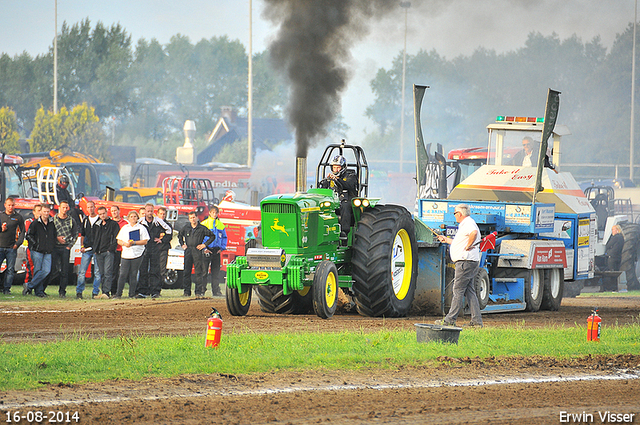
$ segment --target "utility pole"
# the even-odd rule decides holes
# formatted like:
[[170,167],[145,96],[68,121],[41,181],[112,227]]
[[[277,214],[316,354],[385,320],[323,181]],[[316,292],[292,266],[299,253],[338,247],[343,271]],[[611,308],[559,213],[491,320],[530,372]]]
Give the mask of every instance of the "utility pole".
[[634,129],[635,111],[634,113],[635,105],[635,87],[636,43],[636,34],[637,12],[637,0],[635,0],[634,17],[633,33],[632,54],[632,73],[631,96],[631,108],[630,131],[630,170],[629,177],[632,182],[634,178]]
[[406,75],[406,56],[407,34],[407,26],[408,10],[411,5],[409,1],[400,2],[400,6],[405,9],[405,26],[404,37],[403,60],[402,76],[401,99],[401,113],[400,136],[400,173],[404,172],[403,171],[404,151],[404,132],[405,110],[405,97]]
[[57,87],[57,0],[54,0],[54,23],[55,27],[54,38],[54,74],[53,97],[53,111],[56,115],[58,111],[57,100],[57,94],[58,90]]
[[249,31],[248,54],[248,107],[247,105],[248,118],[247,122],[248,128],[248,152],[247,165],[250,169],[252,166],[252,147],[253,143],[252,124],[252,0],[249,0]]

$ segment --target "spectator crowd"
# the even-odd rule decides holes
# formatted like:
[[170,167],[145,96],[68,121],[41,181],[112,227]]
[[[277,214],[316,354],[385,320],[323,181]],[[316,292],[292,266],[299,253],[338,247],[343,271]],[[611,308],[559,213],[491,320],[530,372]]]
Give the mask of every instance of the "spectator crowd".
[[[83,219],[68,200],[61,200],[54,215],[49,204],[36,204],[32,211],[33,218],[25,220],[15,209],[15,200],[9,196],[4,203],[5,211],[0,213],[0,264],[6,259],[3,294],[11,294],[18,248],[27,240],[27,264],[23,295],[33,294],[38,297],[47,297],[46,289],[49,284],[57,283],[59,298],[67,298],[67,288],[75,283],[75,298],[84,298],[86,275],[93,262],[92,298],[121,298],[128,283],[128,298],[159,298],[166,275],[166,266],[174,230],[166,220],[167,210],[162,205],[154,212],[154,205],[148,204],[138,211],[132,210],[123,218],[117,205],[112,205],[109,210],[103,206],[96,208],[94,201],[87,201],[86,214]],[[219,283],[220,252],[226,249],[227,239],[225,227],[218,217],[219,209],[212,205],[207,219],[200,223],[195,212],[189,213],[189,222],[178,234],[179,243],[185,251],[184,259],[183,294],[191,297],[192,280],[195,284],[195,297],[204,297],[207,285],[207,274],[211,279],[212,295],[221,295]],[[81,258],[75,282],[72,252],[79,237]]]

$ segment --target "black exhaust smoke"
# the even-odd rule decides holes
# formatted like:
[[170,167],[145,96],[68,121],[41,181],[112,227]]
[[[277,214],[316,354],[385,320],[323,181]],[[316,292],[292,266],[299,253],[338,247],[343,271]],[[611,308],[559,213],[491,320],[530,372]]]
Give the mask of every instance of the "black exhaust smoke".
[[264,17],[279,25],[277,37],[270,46],[271,60],[275,69],[285,76],[289,83],[290,93],[286,112],[290,123],[294,127],[296,143],[296,158],[306,158],[309,147],[316,137],[325,135],[327,126],[336,116],[340,109],[340,96],[346,87],[350,74],[346,63],[350,60],[349,48],[368,32],[367,25],[371,18],[378,18],[393,10],[400,11],[399,1],[394,0],[266,0]]

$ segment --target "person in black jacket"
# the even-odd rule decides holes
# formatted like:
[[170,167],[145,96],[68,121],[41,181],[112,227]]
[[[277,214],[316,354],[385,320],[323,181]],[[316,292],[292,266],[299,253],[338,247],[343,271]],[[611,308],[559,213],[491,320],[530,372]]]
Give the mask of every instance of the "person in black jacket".
[[[607,269],[610,271],[620,271],[622,252],[624,244],[624,239],[620,225],[614,225],[612,228],[611,235],[605,246],[605,254],[607,257]],[[618,291],[617,282],[617,278],[606,276],[603,280],[602,291]]]
[[200,224],[196,213],[193,211],[188,215],[190,224],[183,227],[178,236],[179,243],[185,251],[184,258],[184,269],[183,284],[184,296],[191,296],[191,275],[192,267],[194,267],[195,294],[197,298],[203,298],[206,288],[206,281],[204,280],[206,276],[208,263],[204,253],[206,246],[203,242],[207,236],[211,242],[215,239],[215,235],[211,230]]
[[171,229],[164,221],[154,216],[154,205],[149,203],[145,205],[145,212],[139,223],[146,227],[150,239],[146,246],[141,265],[138,284],[138,298],[156,298],[161,296],[162,284],[160,270],[160,253],[162,248],[163,240],[166,234],[171,233]]
[[165,222],[170,229],[170,231],[166,231],[160,234],[158,238],[162,241],[159,246],[160,264],[160,273],[162,282],[166,281],[168,272],[167,267],[168,255],[168,251],[171,247],[171,241],[173,237],[173,229],[169,223],[166,223],[167,211],[166,207],[159,207],[158,210],[157,217]]
[[[95,202],[89,200],[86,205],[88,214],[82,222],[81,231],[81,249],[82,255],[81,262],[78,274],[76,289],[76,297],[80,299],[83,297],[83,292],[85,288],[85,276],[95,253],[93,249],[94,239],[93,234],[98,222],[99,218],[96,212]],[[99,296],[101,277],[98,269],[94,268],[94,279],[93,284],[92,297]]]
[[327,175],[318,185],[323,188],[332,188],[337,194],[340,200],[340,214],[339,221],[341,228],[341,238],[346,238],[353,223],[353,211],[351,205],[351,200],[358,195],[358,181],[354,171],[347,169],[346,159],[341,155],[336,155],[331,162],[332,172]]
[[51,259],[57,239],[57,234],[55,226],[50,219],[50,208],[48,204],[43,204],[40,218],[31,224],[26,236],[34,265],[34,275],[32,280],[24,286],[23,295],[27,295],[28,291],[35,290],[35,295],[39,297],[45,297],[43,282],[50,272],[51,268]]
[[101,206],[97,210],[100,218],[94,230],[94,255],[96,266],[101,277],[102,287],[102,293],[107,296],[111,296],[111,288],[114,270],[114,258],[117,245],[117,236],[120,230],[119,224],[112,220],[108,215],[106,208]]
[[6,266],[3,294],[10,294],[15,272],[15,263],[17,255],[17,249],[23,242],[25,234],[25,226],[23,217],[15,211],[15,202],[12,197],[8,197],[5,201],[5,211],[0,213],[0,265],[6,257],[7,268]]

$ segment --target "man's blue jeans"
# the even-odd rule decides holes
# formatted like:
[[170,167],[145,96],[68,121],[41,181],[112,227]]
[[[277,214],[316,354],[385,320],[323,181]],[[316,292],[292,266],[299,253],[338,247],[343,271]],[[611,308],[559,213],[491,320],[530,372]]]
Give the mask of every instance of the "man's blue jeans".
[[17,249],[9,248],[0,248],[0,265],[6,258],[7,266],[5,271],[4,284],[4,290],[10,290],[13,282],[15,271],[15,264],[17,253]]
[[34,267],[34,275],[31,281],[28,285],[28,289],[34,289],[36,295],[40,295],[44,294],[43,282],[49,274],[51,269],[51,261],[52,255],[32,251],[31,255]]
[[[82,293],[85,288],[85,276],[88,269],[90,265],[94,255],[94,251],[90,251],[82,254],[80,268],[78,272],[77,285],[76,289],[76,293]],[[98,295],[100,288],[101,275],[98,267],[94,267],[94,273],[93,290],[92,295]]]

